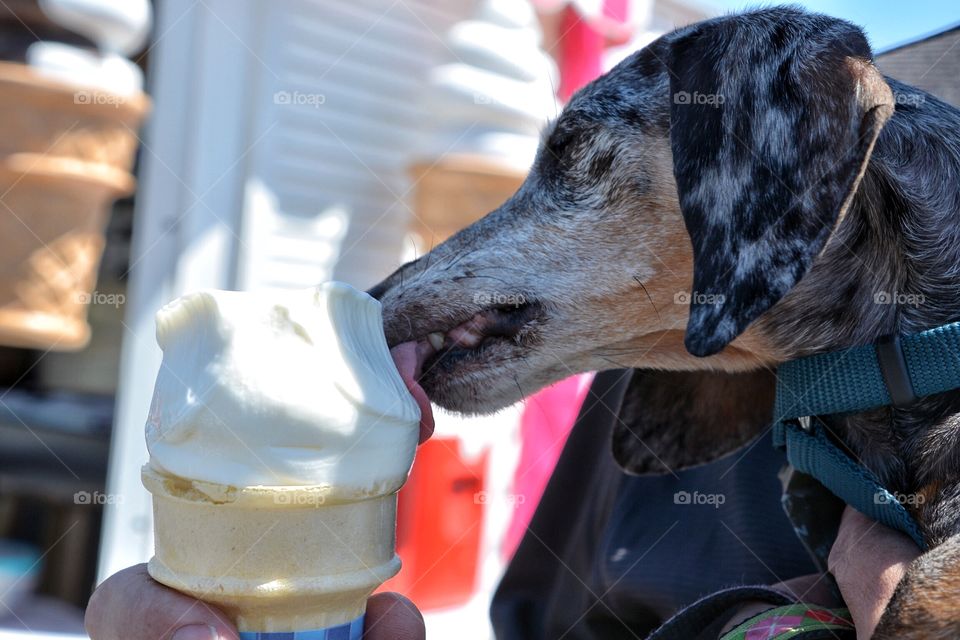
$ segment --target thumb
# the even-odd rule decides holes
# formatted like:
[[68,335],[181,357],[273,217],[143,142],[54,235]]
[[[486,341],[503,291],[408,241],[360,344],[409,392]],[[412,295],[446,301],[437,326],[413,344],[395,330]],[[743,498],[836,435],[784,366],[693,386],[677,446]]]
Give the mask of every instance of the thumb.
[[414,604],[406,598],[394,593],[381,593],[371,597],[368,602],[365,619],[364,640],[425,640],[426,633],[422,616]]
[[145,563],[122,570],[104,581],[92,595],[86,611],[85,626],[91,640],[240,640],[237,631],[222,612],[210,605],[180,593],[153,580],[149,575]]

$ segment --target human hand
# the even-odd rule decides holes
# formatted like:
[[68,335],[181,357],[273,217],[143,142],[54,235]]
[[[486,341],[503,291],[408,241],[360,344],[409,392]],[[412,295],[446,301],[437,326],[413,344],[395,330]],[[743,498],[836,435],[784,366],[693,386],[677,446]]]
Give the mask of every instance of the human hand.
[[[97,588],[90,600],[86,613],[85,625],[91,640],[240,640],[237,631],[222,612],[211,606],[159,584],[150,577],[144,563],[121,571],[109,578]],[[420,613],[410,601],[396,594],[378,594],[369,599],[365,621],[364,640],[425,640],[424,624]]]
[[[843,605],[833,596],[828,583],[824,578],[824,574],[810,574],[801,576],[770,585],[770,588],[778,591],[792,598],[797,601],[831,608]],[[720,632],[721,637],[746,620],[775,607],[772,603],[762,601],[748,601],[741,606],[722,628]]]
[[837,538],[829,554],[828,567],[835,578],[856,626],[858,640],[869,640],[908,566],[921,552],[909,537],[874,521],[848,506],[843,514]]

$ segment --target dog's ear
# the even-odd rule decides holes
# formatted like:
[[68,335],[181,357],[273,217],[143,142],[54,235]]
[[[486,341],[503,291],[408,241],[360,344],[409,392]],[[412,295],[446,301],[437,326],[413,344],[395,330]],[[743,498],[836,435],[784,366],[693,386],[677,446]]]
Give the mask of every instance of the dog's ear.
[[893,112],[892,91],[872,64],[869,45],[860,29],[839,20],[788,9],[775,9],[710,21],[680,32],[666,46],[670,88],[670,138],[680,205],[693,248],[694,272],[685,345],[692,355],[709,356],[721,350],[763,312],[780,300],[803,276],[824,246],[854,194],[880,129]]
[[743,373],[732,373],[705,371],[669,371],[635,370],[625,392],[612,442],[614,458],[625,471],[638,475],[672,473],[682,469],[710,462],[745,445],[767,429],[772,419],[775,382],[774,374],[767,370]]

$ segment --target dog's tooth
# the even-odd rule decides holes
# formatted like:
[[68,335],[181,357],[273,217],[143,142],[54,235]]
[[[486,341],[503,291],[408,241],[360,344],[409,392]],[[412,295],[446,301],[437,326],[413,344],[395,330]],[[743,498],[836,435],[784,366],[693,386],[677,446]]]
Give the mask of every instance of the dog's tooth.
[[453,343],[461,347],[474,348],[480,344],[483,339],[483,335],[473,328],[467,325],[462,325],[455,328],[449,332],[448,336]]
[[478,346],[483,341],[483,336],[472,332],[461,337],[459,341],[463,346],[470,348],[474,348]]
[[444,334],[439,332],[436,332],[428,334],[427,339],[433,348],[438,351],[442,350],[444,344],[445,338]]

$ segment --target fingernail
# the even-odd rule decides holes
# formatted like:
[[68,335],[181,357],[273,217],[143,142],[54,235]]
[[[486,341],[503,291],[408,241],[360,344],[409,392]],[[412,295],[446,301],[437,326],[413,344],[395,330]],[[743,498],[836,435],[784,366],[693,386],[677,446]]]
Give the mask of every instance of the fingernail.
[[207,624],[193,624],[179,628],[171,637],[171,640],[219,640],[219,634],[214,626]]

